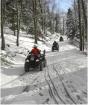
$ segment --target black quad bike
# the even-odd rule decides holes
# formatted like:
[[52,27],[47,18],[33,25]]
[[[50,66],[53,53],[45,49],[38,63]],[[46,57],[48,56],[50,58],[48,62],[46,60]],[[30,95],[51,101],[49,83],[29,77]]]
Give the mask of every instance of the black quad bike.
[[53,45],[52,48],[52,52],[57,50],[58,52],[59,50],[59,46],[57,42],[57,45]]
[[61,36],[59,40],[60,41],[64,41],[63,37]]
[[32,54],[30,52],[25,60],[25,65],[24,66],[25,72],[28,72],[32,69],[37,69],[38,68],[41,72],[44,66],[45,68],[46,64],[45,53],[44,51],[44,54],[40,54],[36,57]]

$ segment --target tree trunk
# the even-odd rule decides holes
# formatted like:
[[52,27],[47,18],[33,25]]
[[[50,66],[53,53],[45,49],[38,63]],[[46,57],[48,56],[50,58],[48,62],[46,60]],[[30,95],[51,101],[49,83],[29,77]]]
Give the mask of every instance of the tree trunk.
[[[87,41],[87,15],[86,11],[84,1],[83,0],[81,0],[81,2],[83,14],[84,26],[85,27],[84,32],[85,39],[83,37],[84,41],[86,38]],[[85,1],[86,2],[87,4],[87,1]]]
[[3,0],[1,0],[1,49],[4,50],[5,50],[5,40],[3,30],[4,25],[3,27],[4,23],[4,19],[3,15],[4,17],[3,12],[3,3],[4,5]]
[[80,0],[78,0],[78,11],[79,15],[78,13],[79,17],[79,26],[80,38],[80,51],[82,51],[82,32],[81,19],[81,9]]
[[56,13],[55,22],[56,20],[55,28],[55,32],[58,32],[58,17]]
[[19,46],[19,30],[20,26],[19,28],[20,24],[19,14],[18,1],[18,0],[16,0],[16,4],[17,12],[17,38],[16,45]]
[[[82,0],[81,1],[83,12],[84,19],[85,25],[86,30],[87,30],[87,16],[85,8],[84,1]],[[86,32],[87,32],[88,31],[86,31]]]
[[46,13],[45,8],[46,8],[44,3],[44,8],[43,12],[44,14],[43,21],[44,33],[45,35],[46,33]]
[[37,43],[37,20],[36,7],[36,0],[32,0],[33,6],[33,14],[34,26],[34,30],[35,40],[36,45]]
[[64,34],[64,16],[63,18],[63,36]]
[[43,10],[42,5],[40,0],[39,0],[39,4],[41,12],[41,17],[42,23],[42,30],[44,30],[43,24],[44,25],[43,19],[43,15],[42,14],[43,14]]
[[74,26],[75,29],[75,33],[78,27],[77,26],[77,10],[76,1],[74,0],[74,9],[75,21],[75,25],[74,23],[75,27]]
[[12,25],[14,28],[13,32],[14,30],[14,36],[16,36],[15,27],[15,16],[13,16],[13,19],[14,21]]
[[82,30],[83,28],[82,33],[83,45],[82,49],[84,52],[84,40],[85,30],[83,25]]

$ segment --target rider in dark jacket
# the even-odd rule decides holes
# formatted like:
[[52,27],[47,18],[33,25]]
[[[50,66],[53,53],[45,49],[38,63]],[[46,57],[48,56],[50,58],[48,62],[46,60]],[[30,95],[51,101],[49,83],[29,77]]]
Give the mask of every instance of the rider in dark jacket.
[[55,46],[57,46],[57,42],[55,40],[53,43],[53,46],[57,47]]

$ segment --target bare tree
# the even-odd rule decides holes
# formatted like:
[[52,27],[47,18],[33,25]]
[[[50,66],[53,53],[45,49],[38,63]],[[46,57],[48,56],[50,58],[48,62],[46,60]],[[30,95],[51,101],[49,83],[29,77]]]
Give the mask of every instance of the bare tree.
[[86,8],[84,7],[86,7],[85,3],[86,3],[88,2],[85,0],[85,2],[84,4],[84,1],[82,0],[81,1],[81,3],[83,11],[83,15],[85,24],[85,29],[87,34],[87,19]]
[[43,13],[44,15],[43,10],[43,5],[42,7],[43,3],[42,5],[42,0],[39,0],[39,5],[41,13],[41,17],[42,25],[42,30],[44,30],[44,22]]
[[19,39],[20,27],[21,18],[22,10],[22,0],[16,0],[16,4],[17,14],[17,38],[16,45],[19,46]]
[[81,16],[81,4],[80,0],[78,0],[78,9],[79,21],[79,26],[80,38],[80,51],[82,51],[83,44],[82,41],[82,29]]
[[18,0],[16,0],[16,4],[17,14],[17,40],[16,43],[18,47],[19,45],[19,9],[18,4]]
[[1,0],[1,49],[4,50],[5,50],[5,40],[3,31],[4,25],[4,23],[5,19],[4,21],[5,17],[5,9],[4,11],[5,7],[5,0]]
[[36,0],[32,0],[33,6],[33,16],[34,26],[34,30],[35,40],[36,45],[37,43],[37,11],[36,6],[37,8],[37,4]]
[[[83,30],[84,30],[84,37],[83,37],[83,40],[85,38],[87,39],[87,7],[86,7],[87,5],[85,5],[88,2],[85,0],[85,2],[83,0],[81,0],[81,5],[82,5],[83,21],[84,21],[84,26],[83,27],[84,29]],[[85,27],[85,28],[84,27]]]

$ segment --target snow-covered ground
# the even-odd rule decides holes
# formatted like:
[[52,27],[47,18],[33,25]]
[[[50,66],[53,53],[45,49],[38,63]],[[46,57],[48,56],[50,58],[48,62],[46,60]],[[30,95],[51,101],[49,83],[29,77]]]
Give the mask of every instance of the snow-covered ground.
[[16,37],[11,35],[9,36],[6,34],[5,36],[7,44],[11,45],[9,47],[7,46],[6,51],[0,52],[3,54],[1,54],[4,60],[2,61],[1,78],[1,103],[4,104],[82,104],[80,103],[85,104],[87,103],[87,63],[86,56],[75,47],[69,44],[65,36],[65,41],[63,42],[59,42],[60,47],[60,51],[58,52],[50,52],[51,50],[51,46],[54,40],[59,40],[59,37],[60,35],[55,34],[51,37],[50,33],[49,35],[48,33],[47,41],[48,42],[44,43],[40,41],[38,43],[39,48],[43,50],[44,48],[47,52],[46,55],[47,63],[47,67],[43,69],[43,71],[34,70],[29,72],[30,73],[24,73],[24,61],[28,50],[30,51],[31,47],[32,48],[34,40],[29,38],[26,38],[23,36],[20,37],[20,46],[18,47],[15,46]]

